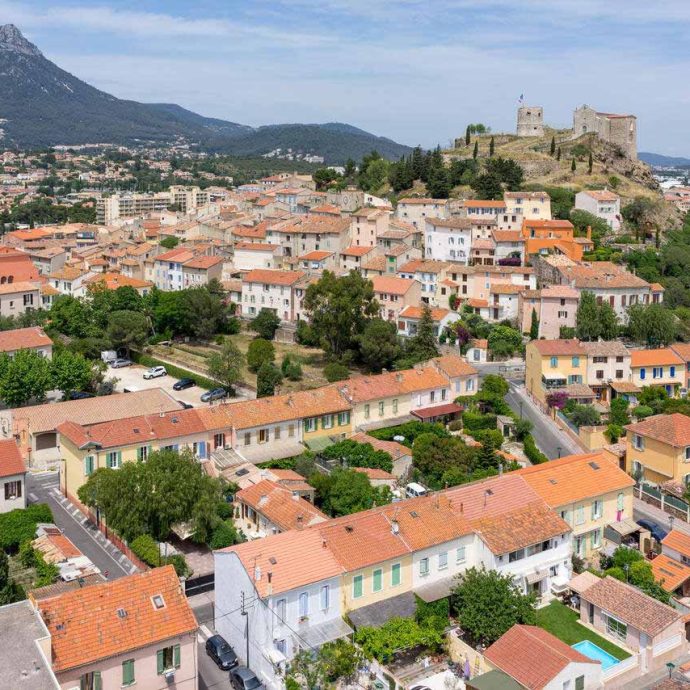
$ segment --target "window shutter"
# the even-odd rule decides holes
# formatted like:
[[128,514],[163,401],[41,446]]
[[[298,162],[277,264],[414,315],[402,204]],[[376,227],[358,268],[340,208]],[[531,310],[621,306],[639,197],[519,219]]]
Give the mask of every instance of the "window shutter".
[[138,447],[137,450],[137,461],[140,462],[143,460],[143,447]]
[[157,650],[157,672],[160,676],[165,671],[164,664],[164,650]]
[[148,447],[147,459],[153,451],[153,447],[154,446],[150,445]]
[[101,674],[100,671],[95,671],[93,672],[94,684],[94,690],[102,690]]
[[173,660],[174,666],[175,668],[179,668],[181,664],[180,655],[181,652],[179,643],[178,645],[174,645],[173,650]]
[[120,467],[122,463],[122,453],[121,451],[117,451],[117,467]]
[[202,459],[206,457],[206,445],[204,441],[200,441],[198,446],[199,450],[199,455]]
[[134,660],[129,659],[122,662],[122,685],[128,685],[134,683]]

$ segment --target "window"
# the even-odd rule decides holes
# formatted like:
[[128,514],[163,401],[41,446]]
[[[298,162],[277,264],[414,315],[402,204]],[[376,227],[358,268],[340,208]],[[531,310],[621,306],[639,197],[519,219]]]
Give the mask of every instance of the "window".
[[364,407],[364,415],[365,419],[369,419],[370,415],[370,406],[369,404],[365,404]]
[[378,592],[382,590],[382,569],[377,569],[373,571],[373,577],[372,592]]
[[135,681],[134,662],[133,658],[122,662],[122,686],[132,685]]
[[325,585],[321,587],[320,594],[320,605],[322,610],[325,611],[329,609],[330,603],[330,589],[329,585]]
[[286,599],[282,598],[276,602],[276,614],[281,621],[284,621],[286,616]]
[[80,678],[80,684],[79,686],[80,690],[102,690],[101,675],[99,671],[94,671],[87,673],[83,674]]
[[4,483],[4,490],[5,500],[11,500],[21,498],[22,494],[22,484],[21,479],[17,481],[12,481]]
[[439,570],[446,569],[448,566],[448,554],[447,552],[443,552],[439,554],[438,559],[438,568]]
[[643,451],[645,447],[644,438],[638,435],[639,434],[634,434],[632,439],[633,447],[637,450]]
[[585,516],[584,505],[580,505],[576,507],[575,516],[575,525],[579,525],[583,524],[585,520]]
[[622,511],[624,508],[624,493],[620,492],[617,497],[617,510]]
[[599,528],[591,531],[591,545],[592,549],[598,549],[601,545],[601,529]]
[[462,546],[457,548],[456,553],[456,563],[460,564],[461,563],[465,562],[466,558],[466,546]]
[[397,586],[401,584],[401,564],[397,563],[392,565],[391,570],[391,586]]
[[258,442],[261,444],[266,443],[269,439],[269,429],[267,428],[263,428],[265,429],[260,429],[258,433]]
[[441,397],[442,401],[445,401],[447,398],[447,389],[442,389],[441,393]]
[[281,428],[282,427],[278,426],[274,428],[274,438],[275,440],[279,440],[281,436]]
[[[313,432],[317,430],[317,418],[307,418],[305,421],[305,432]],[[369,417],[368,416],[365,405],[365,416]]]
[[608,615],[604,614],[606,622],[606,629],[608,634],[623,641],[626,639],[627,633],[627,625],[624,623]]
[[557,368],[558,364],[558,359],[556,356],[552,356],[550,360],[550,364],[551,368]]
[[509,562],[514,562],[522,559],[526,556],[525,555],[524,549],[519,549],[515,551],[514,551],[509,554]]
[[245,432],[244,435],[244,444],[245,446],[249,446],[251,443],[251,433],[249,432]]
[[325,429],[331,429],[333,426],[333,416],[334,415],[330,414],[328,415],[324,415],[322,419],[322,428]]
[[585,686],[585,676],[583,675],[581,676],[576,677],[575,682],[575,690],[584,690]]
[[339,426],[349,425],[350,421],[350,413],[351,412],[347,411],[346,412],[342,412],[338,414],[338,422]]
[[289,424],[288,429],[288,437],[292,438],[295,434],[295,425],[293,424]]
[[301,618],[307,617],[309,614],[309,596],[307,592],[302,592],[299,596],[299,614]]
[[106,456],[106,463],[108,468],[116,469],[120,466],[121,462],[121,452],[117,451],[108,452]]
[[640,371],[640,379],[645,379],[646,377],[646,372],[645,368],[641,368]]
[[591,516],[592,520],[596,520],[601,518],[603,514],[603,504],[602,500],[598,499],[592,502],[591,511]]
[[616,379],[622,379],[623,377],[623,370],[616,370],[615,375]]
[[85,476],[91,475],[94,471],[95,467],[94,456],[92,455],[87,455],[84,459],[84,472]]
[[[222,433],[214,434],[214,449],[220,448],[224,446],[225,442],[225,435]],[[245,445],[250,445],[246,440],[246,433],[245,435]]]
[[353,578],[353,598],[360,598],[363,594],[363,575],[358,575]]
[[670,377],[675,377],[675,373],[676,371],[675,366],[670,366]]
[[425,576],[429,574],[429,559],[427,558],[422,558],[419,563],[419,573],[421,576]]
[[430,401],[432,404],[435,400],[435,391],[431,391],[430,394]]
[[378,410],[379,416],[383,416],[384,414],[384,401],[382,401],[378,403]]
[[466,381],[466,391],[470,391],[474,390],[475,379],[471,378]]
[[148,459],[149,447],[147,446],[140,446],[142,447],[137,448],[137,461],[141,462],[146,461],[147,457]]
[[166,672],[180,667],[180,645],[174,645],[158,650],[157,653],[157,672],[159,676]]
[[580,360],[579,356],[573,356],[572,359],[572,366],[575,367],[579,367],[580,365]]

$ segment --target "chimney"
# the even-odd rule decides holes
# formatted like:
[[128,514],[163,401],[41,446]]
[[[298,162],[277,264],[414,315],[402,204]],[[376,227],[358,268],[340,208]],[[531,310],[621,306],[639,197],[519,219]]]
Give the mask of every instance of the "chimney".
[[292,499],[296,501],[299,501],[300,497],[299,493],[297,491],[293,491],[292,494]]
[[256,565],[254,569],[254,578],[256,582],[260,581],[261,579],[261,570],[260,566]]
[[322,548],[327,548],[327,542],[325,538],[322,538]]
[[272,595],[272,572],[268,570],[267,575],[267,595],[270,596]]
[[503,472],[503,463],[501,462],[499,462],[498,469],[499,476],[502,476]]
[[399,534],[399,524],[397,520],[393,519],[391,522],[391,531],[393,535],[395,535]]
[[586,234],[586,238],[589,240],[591,240],[592,230],[591,226],[587,226]]

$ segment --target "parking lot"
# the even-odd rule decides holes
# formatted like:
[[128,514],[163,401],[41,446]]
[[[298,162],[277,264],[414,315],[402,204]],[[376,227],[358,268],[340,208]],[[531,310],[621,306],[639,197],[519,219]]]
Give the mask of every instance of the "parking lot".
[[139,365],[130,365],[132,366],[113,369],[109,366],[106,373],[106,380],[115,377],[119,380],[116,385],[116,391],[121,392],[126,388],[131,391],[155,388],[163,388],[176,400],[196,406],[205,405],[200,401],[200,397],[205,390],[197,385],[181,391],[174,391],[172,387],[179,378],[169,375],[146,380],[143,375],[147,368]]

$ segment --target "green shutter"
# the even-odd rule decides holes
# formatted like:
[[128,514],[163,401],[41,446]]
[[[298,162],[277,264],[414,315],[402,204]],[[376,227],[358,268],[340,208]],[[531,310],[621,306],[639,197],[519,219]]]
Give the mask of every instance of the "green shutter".
[[164,650],[157,650],[157,671],[158,675],[162,675],[165,669],[164,664]]
[[100,671],[95,671],[94,673],[93,671],[94,683],[94,690],[102,690],[101,674]]
[[373,572],[373,591],[376,592],[380,591],[382,588],[382,569],[378,569]]
[[128,685],[134,683],[135,678],[134,671],[134,660],[130,659],[122,662],[122,685]]
[[392,567],[391,578],[391,582],[392,586],[396,586],[400,585],[401,581],[401,564],[394,564]]
[[138,462],[142,462],[143,458],[143,447],[138,447],[137,450],[137,460]]
[[122,453],[123,452],[119,451],[117,453],[117,467],[120,467],[122,463]]
[[353,582],[353,597],[356,598],[361,597],[363,593],[363,577],[360,575],[354,577]]
[[179,669],[181,664],[180,659],[180,645],[178,644],[173,646],[173,659],[174,667]]

